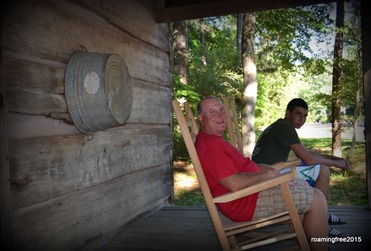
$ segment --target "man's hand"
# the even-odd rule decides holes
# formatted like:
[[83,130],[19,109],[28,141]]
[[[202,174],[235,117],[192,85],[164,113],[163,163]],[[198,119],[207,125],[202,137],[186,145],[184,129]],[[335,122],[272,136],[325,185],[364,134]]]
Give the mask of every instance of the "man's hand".
[[333,165],[339,168],[346,169],[350,168],[349,167],[349,163],[346,159],[331,155],[327,155],[323,154],[321,155],[326,158],[334,161],[334,164]]
[[336,161],[336,165],[335,166],[343,169],[347,169],[349,168],[349,164],[347,160],[342,158],[338,158],[340,159],[334,160]]
[[269,177],[272,178],[280,175],[279,169],[277,169],[271,166],[263,164],[258,164],[258,165],[261,170],[261,171],[265,171],[267,172]]

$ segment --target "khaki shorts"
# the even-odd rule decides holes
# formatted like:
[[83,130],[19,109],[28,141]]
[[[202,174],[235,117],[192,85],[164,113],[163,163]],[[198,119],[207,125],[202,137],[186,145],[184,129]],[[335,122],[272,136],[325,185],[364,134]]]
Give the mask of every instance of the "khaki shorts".
[[[285,211],[287,211],[287,207],[282,195],[281,186],[275,186],[275,187],[265,190],[259,193],[257,204],[254,215],[252,221],[260,218],[265,217]],[[289,189],[291,193],[296,207],[299,213],[304,213],[310,208],[311,202],[313,198],[313,189],[305,180],[299,179],[295,179],[289,183]]]

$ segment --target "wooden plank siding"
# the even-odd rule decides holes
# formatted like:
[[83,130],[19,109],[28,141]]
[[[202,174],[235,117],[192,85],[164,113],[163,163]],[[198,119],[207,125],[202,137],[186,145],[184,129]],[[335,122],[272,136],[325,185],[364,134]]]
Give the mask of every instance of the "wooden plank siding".
[[[14,1],[3,5],[2,14],[2,87],[4,95],[5,118],[7,154],[10,186],[12,233],[16,250],[94,250],[103,245],[120,231],[124,230],[137,220],[148,215],[171,202],[173,193],[171,107],[172,88],[170,68],[170,44],[168,39],[169,25],[156,23],[153,18],[154,4],[153,0],[133,1],[99,1],[91,0],[73,1],[47,0],[43,1]],[[68,112],[64,86],[65,71],[69,58],[77,51],[116,53],[124,59],[130,75],[133,97],[131,114],[124,125],[87,135],[79,132],[75,126]]]
[[[99,251],[142,251],[146,250],[167,251],[171,251],[175,250],[180,251],[196,250],[209,251],[221,251],[221,249],[208,212],[205,207],[164,207],[159,211],[141,222],[139,222],[129,230],[124,232],[107,245],[99,249]],[[371,211],[364,207],[341,206],[337,207],[330,207],[329,211],[341,217],[342,219],[347,221],[346,225],[332,226],[341,231],[348,242],[336,242],[329,244],[331,250],[336,251],[359,250],[367,250],[371,245],[371,234],[370,230],[371,220]],[[299,250],[295,240],[282,241],[282,242],[264,246],[257,248],[249,249],[255,251],[286,250]],[[358,241],[354,241],[356,237]]]
[[10,171],[11,182],[14,196],[13,205],[15,209],[24,207],[49,200],[77,190],[98,185],[103,181],[115,179],[135,172],[142,172],[149,168],[163,166],[167,166],[170,172],[169,159],[169,153],[172,146],[165,137],[171,137],[169,130],[163,127],[156,128],[152,126],[148,128],[132,128],[123,130],[119,128],[110,129],[105,132],[99,132],[91,136],[78,134],[74,135],[53,137],[40,137],[9,140],[9,155],[12,165]]

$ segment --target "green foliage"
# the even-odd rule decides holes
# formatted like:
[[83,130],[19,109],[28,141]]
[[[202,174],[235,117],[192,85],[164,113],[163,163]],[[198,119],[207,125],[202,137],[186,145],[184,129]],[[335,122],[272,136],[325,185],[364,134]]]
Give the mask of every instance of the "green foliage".
[[186,190],[188,189],[179,189],[179,190],[175,192],[175,205],[178,206],[206,206],[206,204],[204,198],[200,189]]
[[239,95],[241,92],[242,77],[240,56],[236,49],[235,30],[231,16],[225,17],[216,17],[204,19],[202,24],[205,28],[205,38],[206,44],[202,45],[199,40],[200,33],[199,29],[200,23],[196,20],[190,22],[189,34],[190,40],[189,46],[190,56],[188,67],[188,84],[194,86],[196,91],[202,96],[214,95],[218,96],[233,95]]
[[331,22],[330,17],[331,10],[330,5],[318,5],[304,8],[298,8],[274,10],[258,12],[257,19],[257,30],[255,34],[256,40],[257,65],[260,72],[271,72],[280,68],[287,70],[294,70],[298,64],[305,63],[310,59],[307,55],[312,52],[310,45],[313,35],[317,35],[317,39],[325,40],[325,26]]
[[333,206],[354,205],[356,206],[367,205],[368,201],[367,192],[366,194],[367,189],[367,185],[366,180],[364,175],[361,175],[350,170],[349,171],[341,173],[332,172],[331,177],[331,184],[329,194],[329,198],[328,205]]
[[300,97],[306,100],[309,104],[310,110],[308,122],[318,121],[319,122],[326,122],[329,120],[328,97],[323,95],[323,86],[331,85],[331,80],[324,77],[328,72],[327,68],[329,64],[327,59],[317,57],[309,57],[314,54],[311,45],[315,36],[317,42],[329,43],[327,36],[329,30],[327,27],[333,23],[330,17],[332,9],[332,5],[317,5],[308,7],[282,10],[276,10],[259,12],[257,18],[256,47],[258,74],[258,93],[255,113],[256,117],[256,127],[263,127],[284,116],[286,105],[292,98]]
[[[331,171],[329,198],[328,203],[330,206],[347,205],[366,205],[368,200],[367,197],[365,155],[365,144],[362,142],[357,142],[352,156],[350,159],[350,170],[344,171],[333,169]],[[325,154],[331,154],[331,138],[322,138],[318,139],[312,138],[304,138],[300,140],[306,148]],[[351,145],[351,140],[342,140],[343,154],[344,158],[347,154]]]
[[307,121],[308,122],[328,123],[331,122],[331,104],[332,106],[331,99],[331,83],[330,76],[326,74],[317,76],[313,76],[309,78],[302,82],[302,86],[299,90],[298,96],[304,99],[308,103],[309,109]]
[[176,99],[185,98],[189,103],[193,104],[197,104],[200,100],[201,99],[199,94],[195,91],[195,87],[191,85],[181,83],[179,77],[175,75],[173,75],[173,98],[178,98]]
[[[188,160],[189,157],[184,141],[179,128],[178,128],[177,124],[173,123],[173,159],[176,160]],[[173,120],[175,123],[176,121],[175,116],[174,115]]]
[[309,58],[311,59],[306,60],[302,65],[304,72],[316,75],[319,75],[325,73],[326,71],[327,62],[325,60],[321,59],[313,58]]

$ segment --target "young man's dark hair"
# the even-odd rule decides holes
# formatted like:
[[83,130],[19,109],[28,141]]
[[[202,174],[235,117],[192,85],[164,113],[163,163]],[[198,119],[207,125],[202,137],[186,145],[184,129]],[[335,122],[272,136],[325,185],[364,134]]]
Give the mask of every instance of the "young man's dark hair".
[[308,106],[306,102],[303,99],[299,98],[295,98],[293,99],[288,103],[286,111],[287,110],[289,110],[291,113],[295,108],[296,107],[301,107],[305,109],[306,110],[308,110]]

